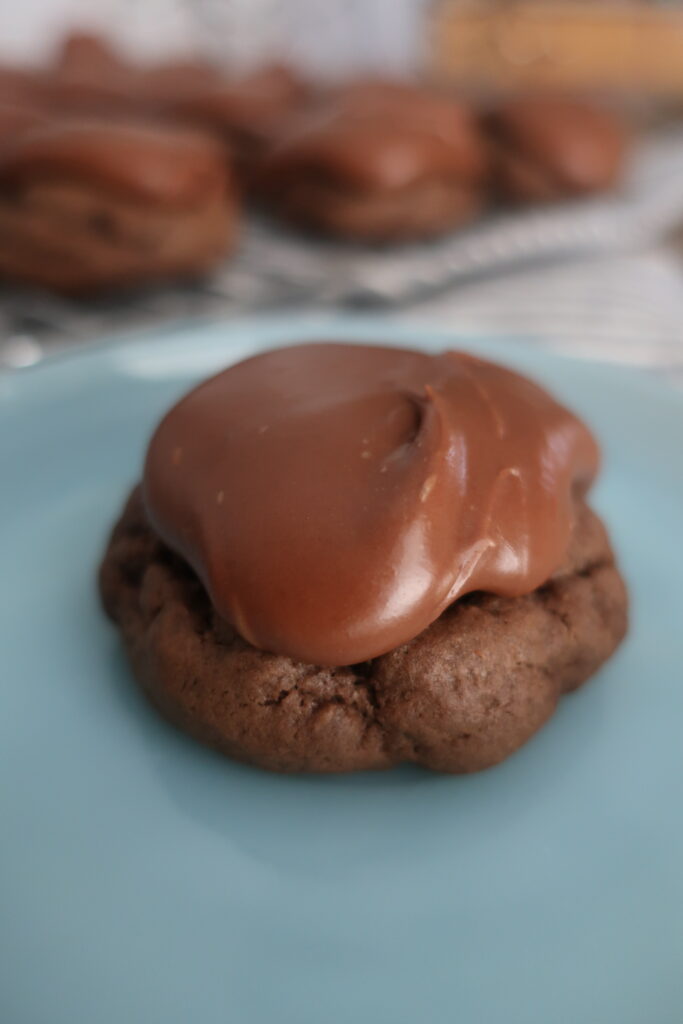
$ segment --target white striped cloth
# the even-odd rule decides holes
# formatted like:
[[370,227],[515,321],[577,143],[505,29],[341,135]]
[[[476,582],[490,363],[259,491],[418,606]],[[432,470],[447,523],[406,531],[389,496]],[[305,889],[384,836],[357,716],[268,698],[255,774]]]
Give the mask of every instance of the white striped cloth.
[[683,387],[683,261],[671,250],[654,250],[595,257],[560,265],[533,268],[506,277],[477,281],[416,304],[405,312],[406,317],[448,325],[467,334],[512,334],[581,358],[617,362],[662,371]]

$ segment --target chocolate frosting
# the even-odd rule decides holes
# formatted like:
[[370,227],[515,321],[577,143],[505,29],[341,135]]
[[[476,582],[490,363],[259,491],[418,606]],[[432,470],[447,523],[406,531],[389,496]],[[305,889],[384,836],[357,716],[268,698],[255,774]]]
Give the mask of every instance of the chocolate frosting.
[[76,30],[68,34],[63,40],[56,53],[53,68],[56,72],[76,78],[101,81],[107,77],[125,74],[130,66],[115,49],[107,39],[95,33]]
[[212,79],[169,77],[165,97],[161,89],[159,95],[160,100],[166,100],[165,109],[173,114],[190,118],[219,130],[247,129],[278,120],[294,107],[306,94],[306,86],[291,71],[278,65],[270,65],[238,78],[223,78],[217,75]]
[[27,100],[21,100],[5,102],[0,97],[0,147],[3,147],[28,130],[32,129],[46,122],[46,116],[39,106]]
[[227,173],[225,157],[221,146],[208,137],[180,129],[145,126],[141,124],[101,120],[83,121],[62,120],[25,134],[3,153],[0,162],[0,184],[19,184],[39,179],[79,179],[140,201],[181,206],[223,189]]
[[606,187],[614,182],[620,170],[626,147],[626,134],[619,120],[608,112],[586,101],[558,96],[525,96],[511,99],[490,116],[490,125],[503,153],[522,162],[519,173],[540,176],[538,185],[520,186],[522,191],[541,191],[544,185],[551,196],[556,189],[578,193]]
[[0,66],[0,99],[4,104],[24,102],[37,102],[40,97],[42,78],[40,74],[31,70],[7,66]]
[[320,665],[354,664],[375,657],[415,637],[460,596],[476,589],[514,597],[545,583],[566,556],[577,498],[586,491],[598,468],[598,448],[587,428],[536,384],[504,368],[457,351],[433,355],[401,349],[320,343],[283,348],[250,358],[200,385],[168,412],[150,441],[144,473],[144,496],[149,519],[161,538],[193,567],[204,584],[218,613],[256,647]]
[[53,61],[44,74],[42,90],[46,100],[55,111],[85,114],[139,112],[143,103],[139,70],[132,64],[104,37],[88,32],[75,31],[66,36],[58,50]]
[[438,93],[401,83],[361,81],[342,90],[303,117],[291,121],[267,159],[264,171],[276,189],[284,177],[310,174],[334,181],[343,187],[365,191],[405,188],[418,181],[434,178],[479,183],[487,173],[488,157],[481,133],[470,111],[460,103]]

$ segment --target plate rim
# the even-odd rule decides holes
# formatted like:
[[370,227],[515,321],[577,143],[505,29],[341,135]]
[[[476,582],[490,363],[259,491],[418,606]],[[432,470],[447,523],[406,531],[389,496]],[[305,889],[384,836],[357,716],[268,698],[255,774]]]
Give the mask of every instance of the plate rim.
[[484,352],[493,349],[495,359],[505,360],[505,348],[510,347],[512,360],[518,357],[524,361],[538,358],[540,362],[583,369],[588,373],[608,378],[611,385],[617,380],[625,386],[649,393],[650,397],[668,401],[683,411],[683,391],[661,373],[630,365],[573,355],[565,350],[559,351],[520,333],[472,332],[432,321],[404,320],[399,315],[380,315],[321,310],[286,310],[232,317],[190,318],[128,331],[118,331],[47,354],[37,362],[28,366],[13,368],[0,375],[0,408],[4,411],[54,376],[125,354],[141,354],[160,357],[164,348],[178,344],[189,331],[196,334],[193,347],[198,352],[219,344],[212,333],[224,329],[226,344],[245,331],[253,330],[260,334],[254,349],[263,350],[270,341],[274,345],[284,342],[284,337],[301,330],[303,341],[313,340],[312,335],[320,330],[323,340],[362,343],[363,339],[355,332],[368,331],[367,341],[379,343],[385,331],[394,333],[384,341],[405,346],[421,337],[426,343],[460,345]]

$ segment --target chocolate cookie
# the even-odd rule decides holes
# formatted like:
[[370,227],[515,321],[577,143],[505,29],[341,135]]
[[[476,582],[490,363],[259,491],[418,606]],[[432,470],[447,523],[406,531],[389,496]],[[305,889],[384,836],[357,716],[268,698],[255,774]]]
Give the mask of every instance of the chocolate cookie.
[[160,541],[147,522],[140,495],[136,489],[114,531],[101,568],[100,585],[105,608],[120,629],[134,673],[148,697],[168,719],[198,739],[238,759],[274,770],[330,772],[385,768],[408,760],[446,772],[473,772],[499,762],[525,743],[554,712],[560,696],[578,687],[609,657],[625,633],[627,597],[603,525],[589,507],[582,505],[565,564],[548,583],[523,597],[505,598],[475,593],[459,599],[414,640],[370,661],[347,667],[321,668],[255,649],[215,614],[206,592],[192,571]]
[[116,115],[120,117],[165,120],[164,110],[168,102],[178,94],[192,93],[224,81],[217,68],[199,57],[191,55],[150,64],[134,62],[120,52],[105,38],[88,33],[76,32],[65,37],[52,63],[42,74],[41,85],[42,94],[56,115]]
[[47,119],[45,112],[38,104],[27,99],[3,100],[0,96],[0,153],[9,144],[29,130],[46,123]]
[[188,131],[116,121],[61,121],[26,131],[0,152],[0,230],[4,243],[0,250],[0,276],[68,293],[85,293],[148,281],[199,273],[218,261],[233,244],[238,214],[224,151],[212,138]]
[[618,180],[623,167],[627,140],[623,127],[615,116],[591,103],[562,97],[528,96],[510,100],[488,115],[486,120],[493,144],[495,187],[502,198],[518,202],[535,202],[550,201],[602,191],[614,185]]
[[122,55],[105,39],[88,33],[73,33],[65,39],[49,72],[43,75],[43,92],[56,112],[89,114],[116,113],[129,117],[149,117],[169,123],[181,123],[210,133],[227,145],[243,171],[271,138],[283,119],[299,106],[309,93],[308,86],[288,68],[278,65],[268,65],[244,75],[229,76],[203,58],[193,55],[151,64],[136,64]]
[[58,48],[53,60],[42,74],[42,94],[56,115],[62,113],[88,115],[116,114],[134,116],[144,108],[139,85],[140,71],[120,54],[108,40],[96,34],[76,31],[67,35]]
[[588,427],[537,384],[513,371],[463,352],[437,352],[317,341],[259,353],[200,383],[171,408],[154,431],[147,450],[141,491],[134,492],[109,544],[99,576],[104,606],[121,631],[134,672],[153,702],[184,730],[235,757],[281,771],[337,771],[387,767],[407,760],[445,771],[473,771],[498,762],[527,740],[552,713],[560,695],[584,682],[614,650],[626,629],[626,595],[604,529],[585,501],[599,467],[599,449]]
[[410,240],[441,234],[473,218],[482,207],[487,171],[487,151],[474,118],[465,106],[441,94],[403,83],[361,82],[338,92],[304,117],[293,120],[264,159],[257,177],[257,193],[275,214],[295,224],[350,239],[373,242]]

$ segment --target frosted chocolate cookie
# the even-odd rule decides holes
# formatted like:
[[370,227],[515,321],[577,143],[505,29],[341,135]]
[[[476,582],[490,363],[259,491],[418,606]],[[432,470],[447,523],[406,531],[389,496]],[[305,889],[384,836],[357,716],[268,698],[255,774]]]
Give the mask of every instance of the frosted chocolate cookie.
[[472,219],[482,208],[486,192],[488,169],[487,149],[475,118],[468,108],[446,96],[415,86],[397,83],[362,82],[342,90],[305,116],[293,120],[264,158],[257,180],[257,193],[276,215],[297,225],[329,234],[365,242],[407,241],[442,234]]
[[139,685],[163,714],[193,736],[239,759],[280,771],[344,771],[388,767],[407,760],[448,772],[469,772],[497,763],[523,744],[553,714],[560,696],[586,681],[614,651],[626,631],[627,597],[604,527],[585,501],[599,464],[597,446],[586,426],[534,383],[503,368],[455,351],[438,355],[369,346],[315,343],[265,353],[232,367],[190,392],[161,420],[148,449],[142,486],[132,495],[111,537],[99,575],[104,607],[119,629]]
[[198,274],[220,260],[234,242],[238,217],[236,201],[223,148],[208,136],[186,130],[101,120],[59,120],[23,133],[0,151],[0,231],[5,243],[0,251],[0,276],[68,293],[89,293],[148,281]]
[[487,121],[493,142],[495,187],[502,198],[519,202],[551,201],[603,191],[615,185],[621,176],[627,148],[627,138],[622,124],[612,114],[591,103],[562,97],[528,96],[509,100],[488,116]]

